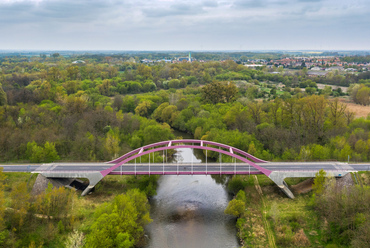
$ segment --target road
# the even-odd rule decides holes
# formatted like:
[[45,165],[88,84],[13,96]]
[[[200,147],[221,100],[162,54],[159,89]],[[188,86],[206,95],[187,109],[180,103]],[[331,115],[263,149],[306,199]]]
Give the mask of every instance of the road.
[[[233,174],[233,172],[245,174],[259,174],[260,172],[255,168],[244,163],[222,163],[220,167],[220,163],[174,163],[170,164],[154,163],[139,163],[135,164],[131,163],[119,167],[109,174],[142,174],[150,172],[153,174],[193,174],[206,174],[206,172],[217,172]],[[370,163],[356,164],[351,164],[335,162],[272,162],[270,163],[255,163],[258,165],[269,170],[274,171],[288,172],[289,171],[316,171],[323,169],[328,172],[333,171],[370,171]],[[3,172],[33,172],[37,173],[46,172],[77,172],[102,171],[109,168],[114,165],[103,163],[54,163],[52,164],[4,164],[0,166],[4,168]]]

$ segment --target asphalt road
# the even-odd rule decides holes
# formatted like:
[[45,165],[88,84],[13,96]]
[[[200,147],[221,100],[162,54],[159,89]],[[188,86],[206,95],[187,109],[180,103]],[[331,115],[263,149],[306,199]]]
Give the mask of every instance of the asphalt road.
[[[135,164],[131,163],[118,167],[112,174],[118,174],[128,172],[164,172],[203,172],[207,171],[238,172],[244,171],[245,172],[258,173],[259,171],[253,167],[243,163],[222,163],[220,169],[220,163],[177,163],[170,164],[154,163],[147,163]],[[270,163],[255,163],[258,165],[272,171],[316,171],[323,169],[326,171],[370,171],[370,163],[358,164],[351,164],[335,162],[272,162]],[[53,172],[101,171],[110,168],[114,164],[98,163],[55,163],[51,164],[0,164],[4,172],[44,172],[48,171]]]

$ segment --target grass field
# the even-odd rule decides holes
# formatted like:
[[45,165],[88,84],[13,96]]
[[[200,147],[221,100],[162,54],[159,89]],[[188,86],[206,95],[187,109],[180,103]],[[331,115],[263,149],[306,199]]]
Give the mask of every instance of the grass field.
[[370,114],[370,106],[365,106],[353,103],[353,102],[348,99],[344,98],[341,98],[340,101],[345,104],[347,105],[348,110],[354,113],[355,113],[355,117],[358,118],[362,117],[367,118]]

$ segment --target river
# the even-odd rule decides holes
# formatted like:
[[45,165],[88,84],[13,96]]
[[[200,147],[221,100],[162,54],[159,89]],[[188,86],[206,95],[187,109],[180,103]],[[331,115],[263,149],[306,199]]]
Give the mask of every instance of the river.
[[[223,185],[217,184],[211,176],[194,175],[166,176],[160,177],[156,195],[151,201],[151,217],[154,221],[146,227],[149,238],[147,248],[187,248],[191,247],[198,248],[219,248],[239,247],[238,241],[236,236],[235,219],[224,214],[224,210],[226,207],[230,198]],[[176,154],[179,162],[201,162],[201,154],[197,152],[194,156],[192,149],[178,149]]]

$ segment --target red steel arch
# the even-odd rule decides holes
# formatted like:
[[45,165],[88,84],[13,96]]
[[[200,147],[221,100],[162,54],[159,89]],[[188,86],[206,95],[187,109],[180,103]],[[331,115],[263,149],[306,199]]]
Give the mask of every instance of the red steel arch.
[[[150,153],[171,149],[182,148],[188,148],[208,150],[218,152],[233,157],[242,161],[252,166],[267,176],[269,176],[272,171],[259,166],[254,163],[255,162],[264,163],[268,162],[257,158],[246,152],[228,145],[210,141],[202,140],[184,139],[186,140],[176,140],[164,141],[155,143],[138,148],[118,158],[106,163],[113,164],[113,166],[107,169],[100,172],[102,174],[103,178],[115,169],[124,164],[134,159]],[[219,148],[210,147],[209,145],[219,147]],[[193,145],[198,144],[200,145]]]

